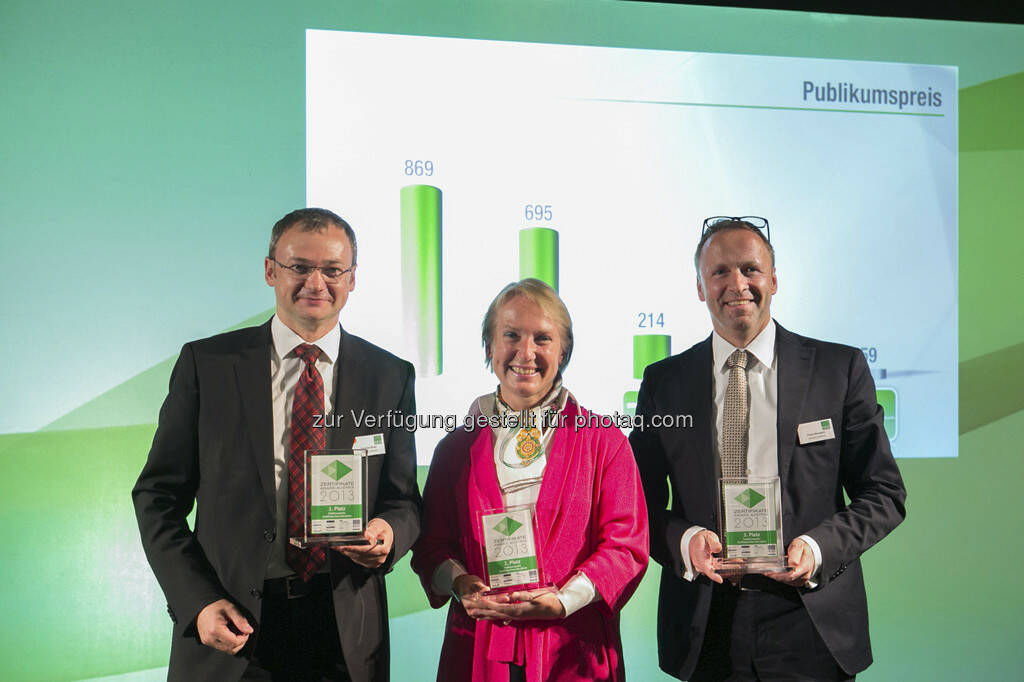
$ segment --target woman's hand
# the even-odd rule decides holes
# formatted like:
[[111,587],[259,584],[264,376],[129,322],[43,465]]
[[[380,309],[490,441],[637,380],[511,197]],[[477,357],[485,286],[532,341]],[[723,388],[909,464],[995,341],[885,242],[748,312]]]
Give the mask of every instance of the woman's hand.
[[505,620],[505,616],[495,610],[495,606],[508,602],[508,598],[505,594],[482,595],[489,589],[486,584],[477,577],[469,573],[463,573],[452,585],[452,592],[466,610],[466,614],[475,621],[486,620],[492,621]]
[[565,617],[565,609],[556,592],[549,590],[511,592],[507,595],[509,603],[503,606],[502,610],[511,616],[510,620],[543,620],[560,619]]
[[464,573],[454,579],[452,587],[453,596],[458,596],[461,600],[484,591],[489,588],[478,576]]
[[535,591],[522,591],[485,596],[463,597],[462,602],[469,616],[475,619],[497,621],[507,625],[512,621],[529,620],[546,620],[559,619],[565,617],[565,610],[555,591],[537,590]]

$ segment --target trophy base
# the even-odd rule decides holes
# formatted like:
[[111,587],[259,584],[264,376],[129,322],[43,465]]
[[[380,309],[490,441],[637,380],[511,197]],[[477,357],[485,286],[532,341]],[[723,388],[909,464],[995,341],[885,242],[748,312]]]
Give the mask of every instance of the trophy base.
[[792,571],[794,567],[786,566],[786,557],[749,557],[729,559],[716,558],[712,559],[712,567],[716,573],[723,575],[759,574]]
[[484,591],[478,594],[484,597],[501,595],[516,592],[526,591],[538,593],[553,593],[558,591],[552,582],[546,583],[537,583],[495,588]]
[[[291,545],[304,549],[317,546],[326,546],[330,547],[343,546],[364,546],[372,544],[361,534],[355,535],[304,536],[296,537],[290,537],[289,541]],[[378,544],[383,544],[383,541],[378,541]]]

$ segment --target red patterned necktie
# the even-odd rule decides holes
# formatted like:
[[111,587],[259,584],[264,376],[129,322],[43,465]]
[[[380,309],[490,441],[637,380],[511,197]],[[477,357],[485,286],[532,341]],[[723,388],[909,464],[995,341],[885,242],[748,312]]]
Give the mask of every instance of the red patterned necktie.
[[[301,344],[295,348],[295,354],[305,363],[295,388],[291,421],[288,469],[288,536],[293,537],[304,535],[304,510],[307,492],[304,473],[304,450],[325,449],[326,437],[324,428],[314,428],[314,415],[324,415],[324,391],[323,380],[315,365],[320,353],[319,348],[308,344]],[[326,548],[322,545],[303,550],[289,543],[286,547],[286,559],[288,564],[304,582],[309,580],[326,560]]]

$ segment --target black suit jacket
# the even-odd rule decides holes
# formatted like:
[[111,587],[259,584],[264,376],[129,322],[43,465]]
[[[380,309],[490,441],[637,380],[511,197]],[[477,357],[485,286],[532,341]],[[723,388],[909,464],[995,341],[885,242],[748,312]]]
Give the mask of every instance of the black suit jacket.
[[[173,371],[151,450],[132,494],[145,552],[168,601],[168,610],[174,623],[168,680],[237,680],[246,667],[253,642],[233,657],[200,644],[194,622],[202,607],[224,597],[239,605],[259,633],[260,599],[268,557],[275,538],[276,519],[270,374],[272,341],[270,323],[185,344]],[[356,427],[349,410],[384,415],[390,410],[415,413],[413,366],[360,338],[342,331],[338,363],[335,369],[334,413],[344,415],[340,425],[327,431],[327,447],[350,447],[356,435],[384,432],[386,455],[368,459],[370,515],[384,519],[394,528],[394,549],[381,569],[365,569],[336,552],[328,552],[340,641],[353,681],[388,680],[388,633],[384,573],[409,549],[419,533],[419,504],[413,434],[404,429]],[[193,530],[185,521],[195,502],[197,511]]]
[[[865,359],[859,349],[797,336],[777,325],[776,349],[778,382],[778,466],[781,485],[784,543],[806,533],[820,545],[823,562],[817,589],[800,591],[804,606],[839,666],[852,675],[871,664],[866,598],[859,556],[903,521],[906,492],[883,427],[883,415]],[[712,347],[710,337],[686,351],[647,367],[637,401],[637,414],[649,425],[653,415],[692,414],[693,428],[647,428],[634,430],[630,437],[643,482],[650,518],[652,557],[663,566],[658,613],[659,664],[664,671],[683,680],[693,674],[706,630],[713,584],[703,575],[693,582],[684,581],[680,543],[683,533],[694,524],[717,531],[716,482],[719,466],[712,437],[713,402]],[[836,438],[800,446],[797,436],[797,424],[831,418]],[[670,484],[672,504],[667,510]]]

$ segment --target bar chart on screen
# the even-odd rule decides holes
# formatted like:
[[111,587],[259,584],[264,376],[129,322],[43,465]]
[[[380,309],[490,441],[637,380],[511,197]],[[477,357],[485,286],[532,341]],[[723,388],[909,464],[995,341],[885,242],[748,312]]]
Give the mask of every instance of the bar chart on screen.
[[[887,429],[897,456],[955,456],[957,444],[957,137],[956,68],[939,66],[609,48],[311,30],[307,32],[307,202],[334,209],[353,224],[359,239],[358,285],[341,318],[345,327],[407,358],[417,367],[417,411],[463,418],[474,397],[493,390],[497,381],[485,366],[480,325],[487,306],[504,284],[533,276],[555,287],[572,315],[575,345],[564,381],[584,406],[602,414],[633,415],[644,368],[707,337],[711,327],[706,306],[698,299],[693,254],[705,216],[761,214],[770,220],[779,284],[771,309],[779,323],[797,333],[860,347],[876,382]],[[426,463],[443,430],[422,428],[417,434],[419,458]],[[927,275],[930,293],[908,305],[901,293]]]

